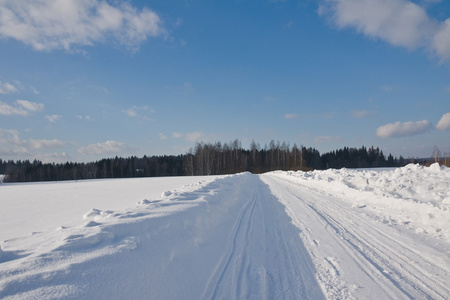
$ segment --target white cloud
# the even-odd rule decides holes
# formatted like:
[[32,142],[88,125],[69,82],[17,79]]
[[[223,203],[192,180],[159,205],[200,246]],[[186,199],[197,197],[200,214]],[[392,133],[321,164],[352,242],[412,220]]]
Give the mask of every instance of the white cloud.
[[0,114],[3,115],[13,115],[26,116],[28,115],[30,111],[38,111],[43,109],[44,108],[44,104],[32,102],[25,100],[16,100],[15,104],[14,106],[7,104],[3,102],[0,102]]
[[38,154],[35,156],[36,158],[44,163],[54,163],[52,162],[60,163],[67,162],[70,158],[68,154],[64,152],[60,153],[54,153]]
[[143,114],[153,113],[154,111],[147,106],[133,106],[128,109],[124,110],[121,111],[124,113],[128,116],[133,118],[138,117],[145,120],[150,120],[150,118]]
[[41,103],[37,103],[26,100],[16,100],[16,103],[21,106],[25,109],[29,111],[40,111],[44,109],[44,104]]
[[440,130],[445,130],[450,128],[450,112],[445,114],[444,114],[436,126],[437,129]]
[[48,0],[3,0],[0,5],[0,36],[7,38],[12,38],[31,46],[36,50],[43,51],[50,51],[56,49],[61,49],[72,51],[74,47],[91,46],[98,42],[103,42],[111,38],[116,42],[135,51],[139,45],[149,37],[165,36],[165,32],[160,17],[153,11],[147,8],[140,10],[124,1],[78,0],[66,0],[62,1]]
[[101,143],[91,144],[84,147],[79,148],[78,151],[79,153],[87,155],[94,155],[111,154],[115,154],[117,155],[123,152],[128,152],[131,148],[123,143],[115,141],[107,141],[103,143]]
[[62,116],[60,115],[53,114],[55,115],[49,115],[45,116],[48,121],[52,123],[54,123],[59,120],[62,119]]
[[337,136],[319,136],[314,139],[314,143],[327,143],[338,142],[342,141],[341,137]]
[[298,119],[299,117],[299,115],[294,113],[286,113],[284,116],[285,119]]
[[168,137],[162,133],[159,133],[158,135],[161,140],[166,140]]
[[35,139],[29,139],[29,141],[27,143],[32,147],[30,148],[36,149],[47,148],[62,147],[66,145],[66,143],[57,139],[50,140],[44,139],[37,140]]
[[25,142],[19,138],[19,134],[17,130],[7,129],[1,129],[0,127],[0,142],[3,144],[7,144],[16,146],[20,146],[26,143]]
[[46,139],[20,139],[18,130],[8,129],[0,129],[0,143],[1,147],[0,152],[4,154],[11,155],[31,155],[32,152],[37,149],[42,149],[57,148],[65,146],[66,142],[55,139],[50,140]]
[[450,18],[449,18],[439,26],[439,29],[433,39],[432,43],[432,47],[436,54],[443,60],[445,60],[450,59]]
[[182,138],[183,136],[183,134],[182,133],[174,132],[172,134],[173,139],[174,138]]
[[379,127],[376,131],[376,135],[381,138],[396,137],[411,136],[421,134],[431,129],[433,124],[425,120],[421,121],[413,122],[405,122],[403,123],[399,122],[387,124]]
[[137,115],[136,107],[131,107],[133,108],[130,108],[126,110],[122,110],[122,112],[124,112],[127,116],[132,117],[136,117]]
[[6,103],[2,102],[0,102],[0,114],[9,116],[10,115],[15,115],[26,116],[28,115],[28,111],[27,111],[21,107],[17,106],[12,106]]
[[367,36],[383,40],[393,45],[414,49],[423,47],[435,54],[442,60],[450,59],[450,18],[442,22],[430,17],[424,8],[413,2],[408,0],[326,0],[319,6],[319,15],[328,16],[340,29],[347,28],[354,28],[359,32]]
[[9,83],[4,83],[0,82],[0,94],[5,94],[14,93],[18,91],[18,89],[16,87]]
[[41,93],[36,89],[33,87],[31,87],[32,92],[36,95],[37,95]]
[[79,115],[74,116],[78,119],[83,120],[87,120],[91,121],[94,119],[88,115],[85,116]]

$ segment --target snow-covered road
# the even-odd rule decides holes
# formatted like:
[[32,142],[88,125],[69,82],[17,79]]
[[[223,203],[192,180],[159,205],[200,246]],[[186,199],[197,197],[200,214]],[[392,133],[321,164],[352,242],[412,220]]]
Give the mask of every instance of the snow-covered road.
[[[197,182],[178,180],[179,185],[157,197],[141,199],[135,207],[116,210],[99,210],[94,207],[107,207],[107,199],[98,199],[92,208],[76,221],[69,224],[0,242],[0,299],[7,299],[450,299],[450,251],[447,227],[449,223],[449,169],[436,167],[430,168],[411,167],[400,170],[382,171],[278,172],[256,175],[245,173],[228,176],[202,178]],[[1,185],[0,199],[14,200],[13,185]],[[403,195],[394,180],[400,180],[403,189],[410,189],[409,195]],[[77,189],[73,189],[70,198],[75,202]],[[411,188],[426,183],[426,190]],[[146,188],[152,189],[150,181],[146,181]],[[93,182],[88,188],[96,189]],[[416,183],[418,172],[420,184]],[[58,199],[65,198],[61,192]]]
[[299,230],[291,224],[289,218],[284,211],[283,207],[271,193],[267,186],[256,175],[244,174],[238,185],[233,187],[233,195],[223,195],[225,200],[231,196],[244,201],[240,206],[238,214],[224,232],[224,236],[228,236],[220,256],[220,261],[207,284],[207,292],[203,295],[205,299],[322,299],[323,295],[315,276],[315,269],[310,256],[299,237]]
[[318,269],[317,274],[328,299],[446,299],[450,296],[449,281],[450,261],[448,253],[442,252],[417,239],[413,239],[403,231],[381,222],[355,207],[333,195],[329,195],[323,190],[316,190],[301,184],[290,176],[270,174],[272,175],[263,175],[263,179],[270,187],[273,193],[285,206],[295,225],[301,229],[301,236]]

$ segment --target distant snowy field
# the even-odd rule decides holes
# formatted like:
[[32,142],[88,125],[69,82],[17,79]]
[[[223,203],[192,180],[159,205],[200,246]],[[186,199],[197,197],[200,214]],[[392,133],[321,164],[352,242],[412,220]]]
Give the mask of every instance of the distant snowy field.
[[436,165],[429,167],[415,165],[389,170],[354,170],[350,169],[304,172],[272,172],[260,175],[247,173],[225,176],[147,178],[19,184],[0,184],[0,299],[300,299],[450,299],[450,169]]
[[72,223],[79,221],[82,215],[93,208],[104,210],[119,210],[134,207],[137,202],[146,199],[158,199],[162,193],[188,185],[187,190],[191,185],[218,177],[201,177],[172,177],[150,178],[120,179],[106,179],[71,181],[51,182],[0,184],[0,204],[2,208],[0,212],[0,241],[11,238],[23,236],[36,232],[44,231],[61,226],[68,226]]

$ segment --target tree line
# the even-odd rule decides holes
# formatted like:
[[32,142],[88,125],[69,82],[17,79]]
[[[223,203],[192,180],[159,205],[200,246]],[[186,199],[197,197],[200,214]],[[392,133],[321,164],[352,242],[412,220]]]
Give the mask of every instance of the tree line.
[[103,159],[95,162],[85,163],[69,162],[56,164],[54,163],[43,163],[39,160],[35,160],[31,162],[28,160],[20,161],[2,161],[0,158],[0,173],[5,175],[3,182],[22,182],[45,181],[75,180],[88,179],[115,178],[150,177],[175,176],[180,176],[184,175],[184,155],[176,156],[155,156],[149,157],[145,156],[141,158],[134,156],[126,158],[119,157]]
[[247,171],[257,174],[277,170],[307,170],[348,167],[346,168],[395,167],[404,166],[407,162],[401,157],[396,159],[390,154],[386,157],[379,148],[372,147],[350,148],[346,147],[322,154],[314,148],[295,145],[291,146],[285,142],[272,141],[263,147],[253,141],[248,149],[244,149],[240,141],[236,139],[228,143],[198,143],[185,154],[180,155],[146,156],[140,158],[133,156],[125,158],[119,157],[103,159],[95,162],[83,163],[72,162],[60,163],[43,163],[39,160],[7,161],[0,160],[0,174],[5,174],[3,182],[21,182],[70,180],[112,178],[179,176],[212,175],[230,174]]

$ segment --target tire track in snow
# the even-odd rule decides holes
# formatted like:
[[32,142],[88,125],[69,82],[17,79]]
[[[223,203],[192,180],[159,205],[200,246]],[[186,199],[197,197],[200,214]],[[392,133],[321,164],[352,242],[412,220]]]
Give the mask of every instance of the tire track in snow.
[[228,242],[221,259],[211,276],[205,288],[203,299],[323,299],[323,294],[317,281],[313,264],[309,255],[300,238],[298,229],[292,225],[282,206],[271,193],[267,186],[255,175],[250,175],[249,181],[239,185],[234,196],[247,200],[238,215],[228,238]]
[[[319,193],[286,178],[273,175],[265,175],[264,178],[270,185],[282,202],[298,227],[305,229],[302,236],[307,243],[308,249],[316,259],[320,277],[329,297],[334,298],[340,295],[346,298],[358,294],[367,298],[380,298],[380,292],[390,298],[398,298],[413,299],[417,298],[448,299],[450,292],[446,284],[448,280],[448,271],[437,263],[422,256],[420,252],[403,242],[398,235],[391,237],[396,231],[385,225],[375,224],[371,219],[360,216],[349,210],[336,198]],[[334,285],[340,277],[358,282],[358,288],[352,291],[347,289],[352,284],[344,283],[341,291],[335,289]],[[342,270],[341,275],[336,269],[331,277],[326,273],[337,266]],[[355,264],[359,270],[359,276],[348,276],[356,271]],[[331,246],[334,252],[319,249]],[[324,239],[320,247],[317,242],[320,239]],[[305,220],[298,220],[299,215]],[[330,259],[329,253],[333,253]]]
[[[230,244],[216,269],[207,286],[213,288],[212,294],[210,298],[217,298],[220,291],[221,285],[224,281],[224,277],[231,272],[232,274],[232,284],[231,288],[235,293],[235,298],[238,298],[236,294],[238,293],[239,289],[237,286],[242,279],[242,263],[238,263],[243,255],[244,259],[246,254],[242,255],[242,252],[246,252],[246,249],[241,249],[243,239],[248,238],[251,227],[250,224],[256,202],[255,198],[253,196],[252,199],[245,204],[240,212],[231,232],[229,244]],[[246,232],[245,236],[242,237],[242,231]],[[239,273],[238,277],[236,279],[236,273]],[[246,267],[248,270],[248,265]]]

